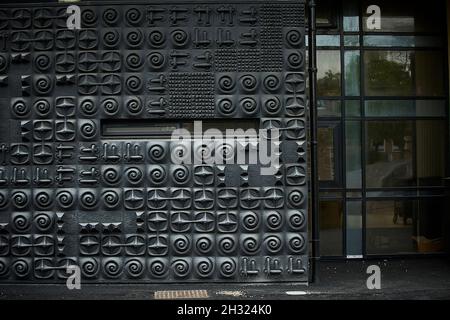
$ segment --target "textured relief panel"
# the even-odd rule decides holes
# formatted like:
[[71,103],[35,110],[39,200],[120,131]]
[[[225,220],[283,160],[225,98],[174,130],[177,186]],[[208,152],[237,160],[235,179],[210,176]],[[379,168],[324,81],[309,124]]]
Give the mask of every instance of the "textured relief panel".
[[[83,282],[246,282],[307,281],[308,268],[306,134],[306,99],[304,1],[255,1],[227,4],[212,2],[175,3],[170,1],[146,4],[139,2],[123,5],[81,4],[81,29],[68,30],[66,5],[42,6],[0,5],[0,283],[65,283],[68,265],[80,266]],[[209,163],[204,158],[212,148],[197,139],[181,142],[168,139],[167,133],[202,119],[227,127],[244,120],[256,129],[279,129],[279,160],[272,175],[261,175],[262,163]],[[255,144],[237,139],[220,145],[223,156],[235,160],[237,149],[259,150]],[[174,163],[171,153],[182,157],[191,155],[203,161],[193,163]]]

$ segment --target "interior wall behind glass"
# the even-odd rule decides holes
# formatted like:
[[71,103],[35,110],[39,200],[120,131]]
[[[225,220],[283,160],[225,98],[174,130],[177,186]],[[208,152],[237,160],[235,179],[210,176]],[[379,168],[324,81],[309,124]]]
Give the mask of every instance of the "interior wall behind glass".
[[366,188],[382,188],[416,186],[438,186],[442,184],[442,179],[445,173],[445,124],[443,120],[419,120],[377,121],[366,121]]
[[324,200],[320,201],[319,212],[320,238],[320,256],[343,256],[343,202],[340,200]]
[[444,198],[428,198],[430,199],[408,200],[401,199],[388,201],[367,201],[366,208],[366,227],[367,225],[366,246],[367,254],[399,254],[418,253],[443,252],[444,237],[443,216],[445,211]]

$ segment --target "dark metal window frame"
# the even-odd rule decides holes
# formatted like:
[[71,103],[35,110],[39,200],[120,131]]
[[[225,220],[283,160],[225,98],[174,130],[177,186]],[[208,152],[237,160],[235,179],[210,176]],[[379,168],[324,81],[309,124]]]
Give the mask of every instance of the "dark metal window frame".
[[[343,27],[343,0],[338,3],[338,18],[337,29],[323,28],[318,26],[318,35],[336,35],[340,37],[339,46],[322,46],[316,49],[321,50],[340,50],[341,69],[341,96],[327,97],[319,96],[317,100],[341,100],[341,117],[319,117],[317,126],[332,121],[341,122],[341,149],[340,170],[342,177],[340,187],[331,187],[325,183],[319,183],[319,190],[321,194],[325,193],[340,194],[340,197],[331,196],[321,196],[319,200],[342,200],[344,211],[342,245],[343,251],[341,256],[325,256],[320,259],[346,259],[347,250],[346,243],[347,201],[361,200],[362,205],[362,254],[364,258],[403,257],[417,257],[441,255],[445,253],[416,253],[383,255],[367,253],[366,244],[366,201],[399,200],[415,200],[427,198],[441,198],[445,190],[444,186],[433,186],[425,187],[421,186],[409,187],[373,188],[366,188],[366,172],[365,168],[366,158],[366,152],[367,122],[374,120],[380,121],[425,120],[444,120],[446,124],[445,147],[445,153],[448,161],[450,159],[449,136],[449,98],[448,43],[447,30],[441,33],[429,32],[365,32],[363,26],[363,17],[366,13],[362,1],[358,1],[359,9],[359,32],[344,32]],[[366,51],[384,51],[418,51],[423,50],[430,51],[434,50],[442,52],[444,67],[444,96],[365,96],[364,82],[365,78],[364,55]],[[365,115],[364,102],[368,100],[410,100],[444,100],[446,107],[444,117],[392,117],[386,118],[369,116]],[[345,147],[346,135],[345,124],[347,120],[360,121],[361,149],[361,189],[346,189],[346,158]],[[421,36],[442,36],[442,46],[434,47],[374,47],[364,46],[364,35]],[[355,50],[360,52],[360,96],[346,96],[345,91],[345,83],[344,54],[345,50]],[[416,195],[421,191],[441,191],[442,195],[387,197],[367,197],[367,192],[374,191],[399,191],[401,190],[416,191]],[[360,116],[347,116],[345,101],[352,100],[360,102]],[[359,46],[344,46],[344,36],[355,35],[359,36]],[[361,193],[361,197],[355,197],[347,198],[347,193]],[[450,171],[449,161],[446,162],[445,172],[448,177]],[[446,10],[442,10],[442,19],[446,20]],[[445,1],[439,2],[445,9]]]

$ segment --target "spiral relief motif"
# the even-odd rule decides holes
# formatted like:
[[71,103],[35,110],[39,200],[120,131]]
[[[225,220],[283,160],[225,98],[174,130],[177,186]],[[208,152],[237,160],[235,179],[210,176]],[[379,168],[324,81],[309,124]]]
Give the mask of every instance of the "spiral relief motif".
[[214,264],[211,259],[207,258],[205,258],[198,261],[197,260],[196,267],[196,272],[199,277],[204,278],[211,276],[214,270]]
[[288,31],[286,34],[286,40],[289,45],[293,47],[298,47],[302,44],[303,40],[303,37],[300,31],[295,29]]
[[271,211],[267,213],[266,214],[265,220],[267,228],[271,230],[277,230],[281,227],[282,223],[282,217],[280,213],[276,211]]
[[189,275],[191,269],[191,265],[185,260],[184,259],[180,259],[172,262],[172,269],[174,273],[175,277],[179,278],[183,278]]
[[228,236],[220,239],[218,245],[219,250],[225,254],[229,254],[233,253],[236,248],[237,245],[235,240],[233,239],[235,238],[229,237]]
[[26,101],[19,100],[15,102],[14,103],[12,107],[12,112],[19,118],[27,116],[30,111],[30,107],[24,102]]
[[171,155],[172,159],[175,159],[177,163],[183,163],[183,161],[187,160],[189,156],[189,150],[187,146],[183,144],[177,144],[179,145],[175,145],[171,150]]
[[130,169],[129,167],[125,173],[125,177],[126,176],[128,182],[132,184],[138,184],[142,181],[143,175],[142,171],[139,168],[135,167],[131,167]]
[[214,150],[214,146],[209,145],[205,144],[200,145],[202,146],[197,146],[199,147],[195,150],[195,154],[197,158],[203,161],[211,159],[211,158],[213,155]]
[[25,214],[15,214],[12,220],[13,227],[19,232],[24,232],[29,229],[31,225],[29,217]]
[[41,55],[37,55],[34,60],[34,66],[36,67],[37,71],[42,72],[48,71],[51,65],[51,60],[48,55],[44,54],[39,54]]
[[56,196],[58,206],[64,209],[68,209],[69,208],[73,205],[74,201],[74,199],[72,195],[69,191],[60,191]]
[[[293,22],[303,20],[301,3],[285,8],[278,4],[190,4],[182,2],[173,3],[81,5],[81,30],[68,30],[65,8],[48,7],[22,9],[0,8],[0,30],[8,36],[6,50],[0,53],[0,88],[4,94],[4,121],[15,122],[0,148],[0,220],[0,282],[62,282],[70,276],[67,266],[79,266],[85,283],[205,283],[209,282],[308,281],[308,193],[306,157],[308,151],[306,77],[305,28]],[[247,159],[252,150],[259,150],[252,133],[255,126],[260,135],[281,138],[282,164],[272,175],[262,177],[260,159]],[[224,141],[215,136],[212,143],[197,135],[198,121],[205,118],[204,129],[228,122],[234,128],[243,128],[250,137]],[[196,133],[176,139],[163,138],[171,123]],[[263,25],[269,11],[286,15],[284,21]],[[142,135],[151,122],[155,124],[153,138]],[[126,135],[126,126],[134,127],[135,136]],[[244,164],[236,153],[244,147]]]
[[129,69],[132,71],[139,71],[142,66],[144,62],[140,55],[136,53],[130,53],[126,58],[125,62],[128,69]]
[[300,191],[296,190],[293,190],[295,191],[290,192],[288,198],[289,202],[292,206],[296,207],[301,205],[303,200],[303,195]]
[[80,133],[84,138],[88,139],[92,139],[96,134],[96,126],[94,122],[93,121],[89,121],[82,124],[80,128]]
[[225,98],[223,99],[221,99],[218,104],[219,112],[223,115],[232,115],[235,111],[236,109],[234,104],[231,99]]
[[116,191],[111,190],[104,192],[103,197],[104,204],[106,207],[111,209],[116,207],[119,203],[120,198]]
[[245,75],[240,78],[240,84],[243,91],[248,92],[254,92],[257,86],[257,80],[255,76],[251,75]]
[[216,155],[220,155],[222,158],[222,159],[226,161],[234,159],[235,151],[233,146],[229,144],[224,144],[226,143],[219,145],[216,148]]
[[94,193],[90,191],[86,191],[88,192],[85,192],[81,195],[80,200],[81,205],[88,209],[90,209],[94,208],[97,204],[97,199]]
[[223,92],[227,93],[233,90],[235,86],[235,83],[232,77],[228,75],[221,76],[218,82],[219,89]]
[[30,111],[30,109],[26,102],[22,100],[17,100],[12,106],[12,111],[16,117],[23,117],[27,116]]
[[163,68],[165,64],[165,56],[158,52],[153,52],[148,55],[148,62],[151,69],[155,70],[159,70]]
[[136,259],[132,259],[128,261],[127,261],[125,265],[125,271],[128,277],[133,278],[137,278],[143,275],[145,269],[143,264],[140,260]]
[[119,106],[118,101],[112,98],[108,98],[104,100],[103,100],[101,104],[101,106],[105,113],[112,116],[117,114],[119,110]]
[[21,191],[16,191],[18,192],[14,192],[11,198],[12,199],[12,203],[16,208],[21,209],[22,209],[28,206],[29,200],[28,195]]
[[182,254],[186,254],[190,249],[191,245],[191,243],[188,237],[180,235],[173,241],[173,248],[174,252],[180,255]]
[[114,30],[109,30],[103,34],[103,42],[106,47],[111,48],[115,47],[119,44],[120,40],[120,35],[118,31]]
[[137,76],[131,76],[127,78],[125,84],[127,88],[131,93],[135,94],[139,93],[142,89],[143,86],[141,78],[140,78]]
[[97,14],[92,9],[86,8],[88,9],[83,9],[81,15],[81,20],[85,26],[93,26],[96,24],[97,20]]
[[51,106],[50,108],[50,104],[47,100],[43,99],[38,99],[40,100],[35,101],[33,106],[35,111],[39,116],[43,117],[47,116],[50,112]]
[[275,236],[268,236],[265,242],[266,249],[269,253],[274,254],[278,253],[280,251],[282,247],[282,243],[281,239]]
[[48,214],[44,213],[38,213],[40,214],[36,215],[34,219],[36,228],[40,231],[42,232],[46,232],[47,231],[51,228],[53,224],[53,220]]
[[137,48],[141,46],[143,41],[143,37],[142,33],[139,29],[135,29],[133,30],[128,32],[126,36],[126,42],[129,47],[133,48]]
[[160,184],[165,181],[166,175],[165,169],[161,166],[155,166],[150,170],[149,177],[151,182],[155,184]]
[[296,235],[289,240],[289,247],[293,252],[298,253],[302,251],[305,243],[304,238],[300,235]]
[[165,154],[165,150],[163,146],[159,145],[154,145],[149,148],[149,152],[148,153],[150,158],[155,161],[160,161],[164,158]]
[[259,226],[259,224],[260,220],[258,215],[254,212],[246,212],[244,213],[243,214],[242,223],[244,228],[248,231],[255,231]]
[[158,30],[154,30],[152,31],[151,31],[148,37],[148,39],[150,46],[157,48],[158,48],[164,45],[165,41],[166,40],[165,35],[162,31]]
[[247,254],[252,255],[256,254],[259,249],[259,243],[257,239],[253,237],[248,237],[244,239],[242,243],[242,250]]
[[143,108],[141,100],[137,97],[135,97],[130,99],[129,99],[126,104],[126,108],[128,113],[132,115],[136,115],[142,112]]
[[201,237],[197,239],[196,244],[196,248],[198,252],[202,254],[206,254],[210,252],[213,244],[210,238],[206,237]]
[[119,19],[119,15],[116,9],[112,8],[106,8],[108,9],[104,10],[102,17],[105,24],[111,26],[117,23]]
[[113,168],[107,168],[103,173],[103,178],[105,182],[111,185],[114,185],[119,182],[119,181],[121,177],[117,169]]
[[52,83],[50,78],[49,77],[45,75],[41,75],[36,78],[34,82],[34,88],[37,93],[41,95],[43,95],[47,94],[51,91],[52,87]]
[[245,114],[250,115],[256,113],[257,109],[257,103],[254,99],[249,97],[245,97],[240,100],[240,108]]
[[184,31],[180,29],[178,29],[171,32],[171,36],[173,44],[176,47],[184,47],[188,42],[189,38],[188,34]]
[[31,269],[29,264],[26,260],[20,259],[14,262],[12,266],[12,269],[14,273],[17,277],[22,278],[27,277],[29,274]]
[[121,263],[117,260],[109,260],[104,263],[103,269],[105,276],[109,277],[110,278],[115,278],[119,277],[122,271],[122,267]]
[[235,276],[237,270],[237,266],[236,262],[232,259],[226,259],[226,260],[220,263],[219,270],[221,276],[225,278],[229,278]]
[[291,213],[290,217],[289,218],[289,224],[292,229],[297,230],[301,229],[302,228],[305,221],[305,216],[302,212],[298,211],[298,212]]
[[189,170],[188,168],[184,166],[180,166],[173,170],[172,177],[175,183],[182,184],[186,182],[189,178]]
[[47,193],[43,191],[38,193],[37,193],[35,197],[35,205],[39,208],[43,209],[48,207],[52,204],[53,200],[48,193]]
[[141,11],[135,8],[130,8],[125,14],[125,18],[128,24],[132,26],[138,26],[140,23],[143,17]]
[[294,52],[289,55],[287,59],[288,66],[292,69],[300,69],[303,64],[303,55],[299,52]]
[[81,102],[80,107],[81,112],[88,116],[91,116],[95,114],[97,110],[97,109],[93,100],[91,99],[86,99]]
[[154,260],[150,262],[149,266],[149,270],[151,275],[156,278],[162,278],[166,276],[168,269],[168,267],[164,260]]
[[86,258],[81,264],[81,271],[84,277],[89,278],[94,278],[96,277],[98,273],[100,268],[99,264],[96,259],[92,258]]
[[280,79],[275,75],[269,75],[264,78],[263,85],[266,91],[270,92],[268,93],[273,93],[278,91],[280,87],[281,83]]
[[281,103],[278,97],[273,96],[273,97],[268,98],[264,103],[264,109],[266,113],[270,115],[274,115],[278,114],[281,110]]

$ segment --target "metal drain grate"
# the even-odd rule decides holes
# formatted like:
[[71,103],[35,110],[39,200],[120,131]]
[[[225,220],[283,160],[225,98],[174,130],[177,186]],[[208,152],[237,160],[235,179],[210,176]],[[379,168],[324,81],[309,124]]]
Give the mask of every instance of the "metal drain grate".
[[160,300],[167,299],[194,299],[209,298],[209,296],[207,290],[173,290],[169,291],[156,291],[154,294],[154,299]]

